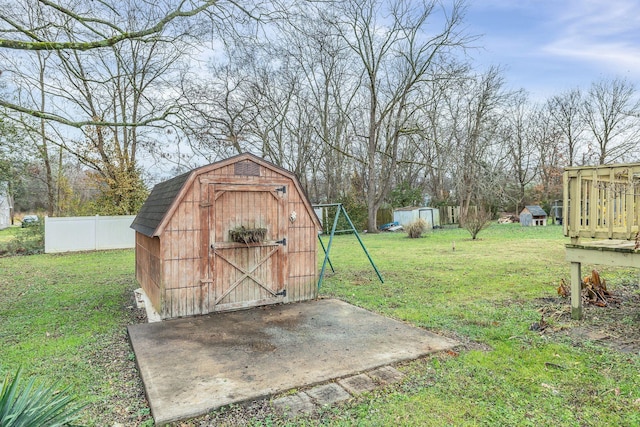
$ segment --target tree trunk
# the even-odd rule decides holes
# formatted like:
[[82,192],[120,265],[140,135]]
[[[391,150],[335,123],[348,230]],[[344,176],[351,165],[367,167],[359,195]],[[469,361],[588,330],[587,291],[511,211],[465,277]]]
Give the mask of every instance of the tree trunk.
[[[45,120],[41,118],[40,121],[40,133],[41,143],[38,148],[44,164],[45,170],[45,176],[47,191],[47,212],[48,216],[53,216],[56,202],[55,192],[55,188],[48,151],[48,145],[45,124]],[[38,51],[38,58],[40,67],[39,74],[40,98],[40,111],[45,111],[46,102],[45,93],[45,86],[44,75],[46,64],[46,58],[42,58],[41,54]]]

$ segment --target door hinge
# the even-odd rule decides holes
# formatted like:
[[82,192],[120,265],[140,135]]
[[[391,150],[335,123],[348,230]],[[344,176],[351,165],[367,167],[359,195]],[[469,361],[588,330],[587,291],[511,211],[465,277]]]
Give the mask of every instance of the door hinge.
[[277,193],[278,192],[282,192],[283,194],[287,194],[286,193],[287,188],[286,185],[281,186],[283,187],[276,188]]
[[287,240],[286,238],[282,238],[284,239],[275,242],[276,244],[280,244],[284,246],[288,245],[287,244]]
[[287,292],[286,289],[283,289],[283,290],[275,294],[277,296],[281,296],[286,297]]

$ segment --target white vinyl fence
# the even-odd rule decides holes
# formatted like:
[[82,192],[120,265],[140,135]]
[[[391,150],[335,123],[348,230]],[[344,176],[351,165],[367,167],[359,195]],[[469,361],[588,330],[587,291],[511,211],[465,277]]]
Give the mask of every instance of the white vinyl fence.
[[136,216],[96,216],[74,217],[45,217],[45,253],[114,249],[131,248],[135,247],[135,231],[129,227]]

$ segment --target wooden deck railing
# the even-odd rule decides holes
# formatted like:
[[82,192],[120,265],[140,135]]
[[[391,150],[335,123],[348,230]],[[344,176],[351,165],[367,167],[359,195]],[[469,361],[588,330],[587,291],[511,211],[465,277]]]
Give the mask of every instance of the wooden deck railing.
[[639,229],[640,219],[640,163],[597,166],[575,167],[567,168],[564,173],[564,188],[563,221],[564,235],[572,238],[572,243],[576,243],[581,239],[611,239],[634,240]]

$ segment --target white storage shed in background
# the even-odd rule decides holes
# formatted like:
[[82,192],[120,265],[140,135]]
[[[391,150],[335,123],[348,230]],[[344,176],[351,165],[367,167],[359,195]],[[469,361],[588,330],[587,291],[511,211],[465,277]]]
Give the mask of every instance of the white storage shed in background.
[[0,230],[7,228],[11,225],[11,213],[12,207],[11,198],[8,192],[8,186],[7,182],[0,182]]
[[403,208],[395,209],[393,213],[393,221],[398,223],[404,227],[420,218],[427,222],[429,230],[440,226],[440,217],[439,209],[428,207],[405,207]]

